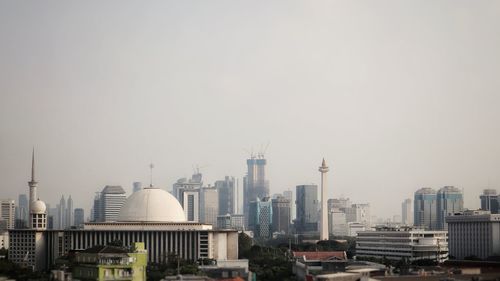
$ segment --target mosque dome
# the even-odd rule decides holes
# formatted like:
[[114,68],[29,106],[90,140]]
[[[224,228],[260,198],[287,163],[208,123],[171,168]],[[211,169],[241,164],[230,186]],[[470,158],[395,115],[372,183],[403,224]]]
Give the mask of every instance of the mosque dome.
[[126,201],[121,209],[118,217],[118,221],[123,222],[185,222],[186,218],[182,207],[177,199],[172,195],[164,190],[158,188],[150,187],[133,193]]
[[43,201],[39,200],[33,202],[30,212],[33,213],[37,214],[41,214],[46,213],[46,205]]

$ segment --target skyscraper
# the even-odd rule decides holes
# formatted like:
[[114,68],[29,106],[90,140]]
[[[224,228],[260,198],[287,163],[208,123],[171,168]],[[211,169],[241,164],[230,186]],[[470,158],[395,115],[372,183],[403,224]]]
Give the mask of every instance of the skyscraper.
[[326,166],[326,163],[324,158],[320,167],[319,166],[319,171],[321,174],[321,202],[320,225],[320,240],[329,240],[328,226],[327,203],[327,193],[326,174],[329,170],[329,168],[330,167]]
[[455,187],[451,186],[446,186],[438,190],[437,195],[437,217],[436,230],[447,230],[447,224],[445,220],[446,216],[452,215],[459,212],[463,212],[463,195],[461,190]]
[[73,201],[70,195],[67,201],[66,212],[65,218],[66,224],[65,222],[66,227],[70,227],[74,225],[74,221],[73,212],[74,212],[73,207]]
[[246,179],[244,183],[244,209],[245,218],[248,218],[250,202],[269,196],[269,183],[267,179],[266,181],[265,168],[267,162],[263,154],[259,154],[257,157],[253,156],[249,159],[247,159],[247,172]]
[[217,217],[219,214],[219,194],[218,190],[214,187],[205,187],[200,189],[200,222],[216,226],[217,222]]
[[410,198],[406,199],[405,199],[402,204],[402,223],[409,226],[413,225],[413,215],[412,202]]
[[0,199],[0,221],[2,221],[0,225],[0,228],[9,229],[10,229],[14,228],[15,214],[15,200],[11,199]]
[[272,226],[273,222],[272,220],[273,216],[272,211],[272,202],[269,197],[265,197],[261,200],[257,198],[255,201],[250,202],[249,211],[249,217],[248,219],[249,229],[253,231],[255,238],[271,238],[273,233]]
[[356,222],[362,224],[366,227],[371,227],[370,205],[366,203],[367,204],[353,204],[349,207],[345,209],[346,217],[346,221],[349,222]]
[[105,186],[101,194],[102,208],[103,213],[102,216],[106,222],[116,221],[121,208],[125,202],[127,198],[124,189],[120,186]]
[[436,194],[435,190],[431,188],[425,187],[427,188],[422,188],[416,191],[414,197],[414,225],[428,230],[434,230],[436,227],[437,217],[436,210],[437,212]]
[[285,234],[289,234],[290,218],[290,200],[283,196],[279,196],[272,200],[272,222],[273,226],[272,231],[275,232],[279,232]]
[[199,197],[200,189],[194,189],[192,190],[185,190],[182,192],[183,198],[181,205],[182,205],[187,221],[192,222],[199,222],[199,213],[200,213],[199,209],[200,201]]
[[84,222],[84,209],[80,208],[75,208],[74,211],[74,225],[78,227],[82,226]]
[[237,202],[237,195],[235,181],[234,177],[226,176],[224,180],[220,180],[215,182],[215,187],[218,192],[218,202],[219,206],[218,207],[219,215],[233,214],[237,214],[236,206],[237,208],[236,200]]
[[173,184],[173,188],[172,193],[178,200],[182,206],[184,206],[184,202],[183,201],[185,197],[184,198],[183,192],[186,191],[199,190],[203,186],[202,175],[199,171],[192,175],[191,179],[183,178],[179,179],[176,183]]
[[283,192],[283,196],[290,201],[290,222],[295,219],[296,215],[295,213],[296,209],[295,206],[295,202],[292,190],[287,190]]
[[58,224],[58,229],[64,229],[67,227],[66,222],[66,201],[64,197],[64,195],[62,195],[58,207],[58,216],[57,220]]
[[29,209],[29,205],[28,198],[26,194],[20,194],[18,198],[17,216],[16,219],[17,219],[24,222],[22,223],[19,224],[27,226],[28,225]]
[[481,208],[482,210],[486,210],[491,212],[491,214],[499,214],[500,208],[500,198],[498,195],[496,190],[492,189],[484,189],[483,193],[480,197],[481,203]]
[[300,185],[296,187],[296,212],[297,216],[295,222],[295,226],[297,233],[301,234],[313,232],[318,232],[318,196],[317,191],[318,189],[317,185]]

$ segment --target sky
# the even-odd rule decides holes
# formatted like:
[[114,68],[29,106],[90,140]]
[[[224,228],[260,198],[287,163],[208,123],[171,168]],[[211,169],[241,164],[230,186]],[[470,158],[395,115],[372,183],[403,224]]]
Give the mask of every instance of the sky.
[[178,178],[191,176],[194,166],[200,166],[207,185],[227,175],[242,178],[246,172],[246,158],[266,145],[267,171],[271,193],[294,190],[296,185],[320,182],[319,166],[324,156],[329,166],[328,193],[330,197],[349,197],[354,203],[370,203],[373,216],[388,217],[401,214],[401,202],[420,188],[453,185],[463,189],[466,208],[479,208],[479,194],[486,188],[500,188],[500,1],[400,1],[0,1],[0,198],[17,198],[18,194],[28,192],[32,147],[36,149],[36,169],[40,198],[54,207],[62,194],[72,196],[75,207],[90,209],[94,194],[106,185],[119,184],[130,193],[134,180],[149,184],[149,163],[154,163],[153,184],[168,190]]

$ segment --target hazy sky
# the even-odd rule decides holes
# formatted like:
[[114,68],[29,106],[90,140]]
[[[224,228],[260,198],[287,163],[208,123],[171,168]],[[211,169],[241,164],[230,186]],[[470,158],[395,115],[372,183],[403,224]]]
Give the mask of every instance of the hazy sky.
[[0,1],[0,197],[16,198],[20,192],[27,193],[32,146],[36,147],[39,197],[54,206],[62,194],[72,195],[76,207],[90,208],[94,193],[108,184],[120,184],[130,193],[132,181],[149,182],[149,162],[155,163],[154,183],[169,190],[177,178],[192,175],[193,165],[208,166],[202,170],[207,184],[228,175],[243,177],[246,168],[247,149],[270,143],[266,154],[271,193],[280,192],[300,184],[319,182],[318,166],[324,156],[331,168],[328,177],[331,197],[343,195],[355,202],[370,202],[375,215],[388,217],[401,212],[401,202],[420,187],[454,185],[464,189],[466,208],[478,208],[480,191],[487,187],[500,189],[500,1],[364,1],[56,1]]

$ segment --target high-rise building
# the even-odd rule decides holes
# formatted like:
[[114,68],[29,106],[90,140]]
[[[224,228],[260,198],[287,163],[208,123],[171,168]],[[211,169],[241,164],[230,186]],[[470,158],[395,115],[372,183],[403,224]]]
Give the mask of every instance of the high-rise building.
[[237,214],[237,195],[235,181],[234,177],[226,176],[224,180],[220,180],[215,182],[215,188],[217,189],[219,198],[218,199],[218,205],[219,215],[233,214]]
[[500,214],[492,214],[488,211],[480,210],[467,210],[457,215],[447,216],[446,221],[448,225],[449,250],[449,254],[456,259],[461,260],[467,257],[476,257],[480,259],[485,259],[489,257],[496,256],[500,253]]
[[196,172],[196,173],[192,175],[191,179],[183,178],[179,179],[176,183],[173,184],[173,188],[172,193],[178,200],[183,207],[184,205],[184,194],[183,196],[184,191],[187,191],[198,190],[203,186],[202,175],[200,172]]
[[319,229],[320,235],[320,240],[329,240],[328,225],[327,202],[327,193],[326,174],[329,170],[329,168],[326,164],[324,157],[322,163],[323,164],[319,167],[319,171],[321,174],[321,197],[320,220],[320,225]]
[[283,192],[283,196],[290,201],[290,222],[295,219],[296,216],[295,211],[296,213],[295,202],[293,195],[293,191],[291,190],[287,190]]
[[217,216],[217,228],[220,229],[235,229],[241,231],[245,230],[244,225],[244,218],[242,214],[237,214],[229,215],[231,214],[227,214],[225,215],[221,215]]
[[219,214],[219,191],[215,188],[209,187],[205,187],[200,189],[200,222],[207,224],[210,224],[214,226],[217,224],[217,217]]
[[244,185],[244,212],[245,218],[249,218],[249,210],[250,202],[255,201],[258,199],[262,199],[269,196],[269,183],[266,178],[265,169],[267,162],[263,155],[259,154],[257,157],[253,156],[249,159],[247,159],[247,174],[245,178]]
[[285,234],[289,234],[290,220],[290,200],[282,196],[278,196],[278,197],[272,200],[272,223],[273,227],[271,231]]
[[69,226],[66,225],[66,214],[67,216],[66,209],[66,201],[64,197],[64,195],[61,196],[60,202],[58,206],[58,216],[57,220],[58,224],[58,229],[64,229]]
[[66,227],[70,227],[74,225],[74,219],[73,215],[74,210],[73,205],[73,201],[70,195],[67,201],[66,213],[65,218],[66,224],[65,222]]
[[295,228],[298,234],[303,234],[318,231],[318,189],[317,185],[297,185],[296,188],[296,213]]
[[94,198],[93,206],[91,212],[91,219],[90,217],[91,222],[103,222],[104,220],[104,218],[102,216],[103,213],[101,201],[101,194],[100,192],[96,192]]
[[14,228],[15,216],[15,200],[11,199],[0,199],[0,219],[2,222],[0,225],[3,225],[0,228],[9,229],[10,229]]
[[451,186],[446,186],[438,190],[437,195],[437,215],[436,230],[447,230],[447,225],[445,221],[445,217],[463,211],[463,195],[461,190],[455,187]]
[[127,198],[124,189],[120,186],[106,186],[103,190],[101,196],[103,213],[104,221],[109,222],[116,221],[121,208],[125,202]]
[[74,226],[81,227],[83,225],[84,221],[84,209],[82,208],[75,208],[74,211]]
[[484,189],[483,193],[480,197],[481,203],[481,208],[482,210],[486,210],[491,212],[491,214],[499,214],[500,212],[500,196],[498,195],[496,190],[492,189]]
[[337,208],[333,208],[329,210],[329,233],[335,236],[347,236],[348,234],[348,230],[346,216],[345,212]]
[[188,222],[199,222],[199,213],[200,213],[199,209],[200,201],[199,197],[200,189],[195,189],[191,190],[183,190],[182,195],[183,195],[183,199],[181,204],[184,210],[185,215]]
[[338,198],[328,199],[327,203],[328,205],[328,210],[335,209],[345,212],[345,209],[351,207],[351,202],[349,198],[345,198],[341,197],[342,198]]
[[141,190],[142,188],[142,183],[140,182],[133,182],[133,193],[134,193]]
[[435,190],[431,188],[425,187],[427,188],[422,188],[416,191],[414,197],[414,225],[421,228],[429,230],[437,229],[436,228],[437,217],[436,210],[437,212],[436,194]]
[[27,225],[29,214],[29,205],[28,198],[26,194],[20,194],[18,198],[17,216],[16,219],[24,222],[23,225]]
[[346,217],[347,222],[355,222],[363,224],[366,227],[370,227],[371,225],[370,205],[368,204],[353,204],[349,207],[345,209]]
[[402,224],[410,226],[414,225],[413,224],[413,215],[412,202],[410,198],[406,199],[405,199],[402,204]]
[[264,197],[261,201],[258,197],[256,201],[250,202],[249,215],[248,221],[249,229],[253,231],[255,238],[263,238],[267,239],[272,237],[272,226],[273,222],[272,220],[273,216],[272,211],[272,202],[269,197]]

